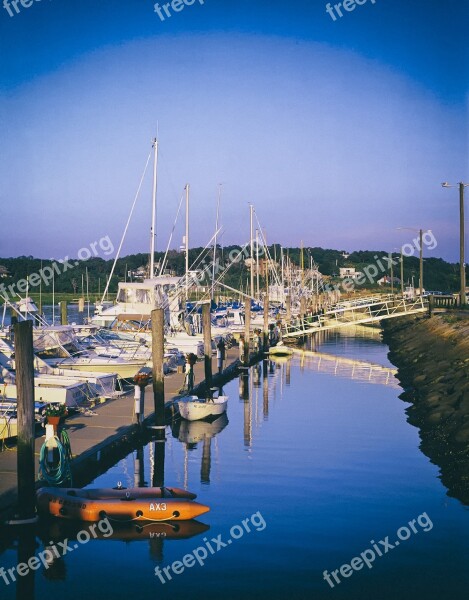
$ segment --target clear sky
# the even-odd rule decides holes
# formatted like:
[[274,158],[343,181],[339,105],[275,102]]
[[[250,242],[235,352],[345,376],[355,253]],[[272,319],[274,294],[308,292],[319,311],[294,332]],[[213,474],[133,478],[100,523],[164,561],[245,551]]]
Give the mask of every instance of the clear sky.
[[[217,186],[222,181],[223,244],[246,242],[249,236],[249,202],[253,203],[269,242],[343,249],[394,249],[414,238],[414,233],[397,227],[432,229],[439,245],[430,255],[458,260],[458,191],[441,189],[441,181],[469,181],[468,124],[468,50],[469,2],[463,0],[367,0],[352,11],[328,14],[323,0],[197,0],[161,21],[151,0],[26,0],[11,17],[0,1],[0,256],[28,255],[63,258],[108,234],[117,247],[158,125],[160,149],[157,223],[157,247],[164,250],[185,183],[191,183],[191,245],[204,245],[214,233]],[[149,247],[151,206],[151,175],[148,171],[123,253],[146,252]],[[178,223],[172,247],[182,243],[183,223]]]

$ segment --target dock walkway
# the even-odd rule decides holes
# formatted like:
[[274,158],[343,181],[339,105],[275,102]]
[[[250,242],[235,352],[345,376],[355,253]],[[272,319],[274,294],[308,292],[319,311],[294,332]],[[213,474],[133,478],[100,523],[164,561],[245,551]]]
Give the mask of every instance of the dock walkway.
[[[66,428],[70,438],[74,459],[72,464],[75,486],[79,487],[87,484],[132,450],[135,442],[141,435],[140,428],[135,424],[133,387],[127,394],[95,406],[89,415],[80,413],[67,419]],[[0,515],[5,514],[15,505],[17,496],[17,459],[16,444],[9,443],[6,450],[0,451]],[[173,373],[165,377],[165,405],[170,406],[184,384],[185,375],[181,373]],[[226,367],[222,375],[221,380],[229,380],[234,374],[239,353],[239,347],[235,346],[227,350]],[[152,386],[148,384],[145,395],[145,419],[151,421],[154,406]],[[204,380],[204,361],[195,364],[195,394]],[[44,433],[39,433],[36,439],[36,475],[38,466],[38,457],[45,438]],[[214,374],[216,370],[216,360],[212,360]],[[214,376],[214,384],[220,381],[220,377]]]

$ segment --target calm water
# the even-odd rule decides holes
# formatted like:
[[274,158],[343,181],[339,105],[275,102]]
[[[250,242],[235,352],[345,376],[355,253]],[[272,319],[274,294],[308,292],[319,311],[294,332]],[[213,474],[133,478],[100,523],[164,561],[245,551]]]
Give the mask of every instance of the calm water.
[[[352,363],[352,358],[388,366],[387,349],[376,333],[361,333],[357,336],[335,334],[317,345],[317,349],[341,360],[305,356],[252,369],[248,381],[232,381],[224,390],[229,395],[228,420],[209,425],[197,424],[167,430],[165,484],[189,488],[212,510],[198,520],[211,528],[194,525],[177,533],[162,525],[137,532],[131,527],[114,535],[142,537],[138,541],[94,540],[75,549],[46,570],[42,568],[18,589],[0,580],[1,599],[63,597],[73,599],[110,597],[125,600],[132,596],[177,600],[200,594],[204,599],[267,598],[273,599],[337,599],[370,600],[466,598],[469,590],[468,559],[469,509],[448,496],[438,477],[438,469],[420,452],[418,430],[406,423],[405,404],[397,397],[401,391],[388,373]],[[136,467],[140,464],[140,477],[151,483],[155,445],[143,447],[138,463],[134,452],[91,485],[111,487],[119,481],[132,486]],[[333,572],[376,544],[389,537],[390,544],[398,539],[396,533],[402,526],[401,537],[410,537],[371,563],[346,578],[339,573],[340,585],[332,579],[333,589],[323,578],[323,571]],[[154,573],[156,566],[162,570],[202,546],[208,554],[205,564],[187,567],[164,584]],[[252,530],[211,555],[205,544],[220,535],[226,542],[243,519]],[[43,551],[43,542],[71,539],[74,533],[58,528],[44,531],[35,552]],[[0,556],[0,564],[7,568],[18,564],[17,549],[6,548]],[[35,551],[21,545],[25,558]],[[421,516],[413,526],[418,533],[412,533],[408,523]],[[185,533],[194,537],[183,539],[169,539]]]

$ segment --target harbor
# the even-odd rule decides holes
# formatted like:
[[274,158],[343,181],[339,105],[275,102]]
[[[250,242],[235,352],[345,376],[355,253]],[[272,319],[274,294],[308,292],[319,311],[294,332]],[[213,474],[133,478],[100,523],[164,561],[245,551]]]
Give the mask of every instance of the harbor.
[[467,260],[468,129],[467,94],[468,53],[463,47],[469,16],[468,1],[348,0],[336,4],[298,0],[295,5],[257,0],[172,0],[168,2],[53,2],[6,0],[0,6],[0,225],[0,600],[99,599],[185,600],[195,596],[211,600],[467,600],[469,586],[469,266]]

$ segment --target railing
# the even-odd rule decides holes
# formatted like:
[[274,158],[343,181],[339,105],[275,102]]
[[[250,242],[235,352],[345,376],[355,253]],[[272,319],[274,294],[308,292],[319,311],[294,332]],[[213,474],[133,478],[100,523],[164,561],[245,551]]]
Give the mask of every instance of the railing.
[[428,310],[428,300],[420,297],[413,300],[407,300],[403,298],[397,298],[389,295],[375,299],[378,297],[365,298],[360,301],[353,301],[349,306],[343,303],[326,312],[304,318],[293,319],[291,323],[285,325],[282,332],[283,338],[289,338],[341,327],[376,322],[384,319],[398,317],[403,315],[420,313]]

